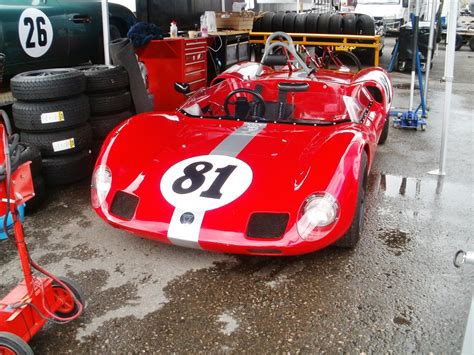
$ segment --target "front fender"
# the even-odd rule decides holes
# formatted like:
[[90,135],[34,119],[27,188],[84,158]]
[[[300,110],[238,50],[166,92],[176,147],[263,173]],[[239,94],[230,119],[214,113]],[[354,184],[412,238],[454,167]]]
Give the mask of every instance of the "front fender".
[[[308,166],[309,170],[305,183],[307,196],[313,193],[324,192],[331,194],[338,201],[339,207],[339,213],[337,222],[331,234],[333,237],[327,239],[327,245],[332,243],[347,232],[351,225],[354,217],[357,202],[361,163],[362,155],[365,150],[366,140],[362,131],[356,124],[350,124],[354,127],[343,130],[339,130],[325,140],[322,145],[312,157],[312,163]],[[299,164],[304,164],[302,160]]]

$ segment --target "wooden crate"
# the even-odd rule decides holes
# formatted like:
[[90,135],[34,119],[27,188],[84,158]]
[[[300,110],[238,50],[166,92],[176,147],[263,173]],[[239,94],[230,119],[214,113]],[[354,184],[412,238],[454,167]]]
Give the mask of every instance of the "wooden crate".
[[240,13],[234,12],[229,12],[225,13],[216,13],[216,24],[218,29],[230,29],[244,31],[251,31],[253,26],[254,18],[254,13],[248,13],[244,12]]

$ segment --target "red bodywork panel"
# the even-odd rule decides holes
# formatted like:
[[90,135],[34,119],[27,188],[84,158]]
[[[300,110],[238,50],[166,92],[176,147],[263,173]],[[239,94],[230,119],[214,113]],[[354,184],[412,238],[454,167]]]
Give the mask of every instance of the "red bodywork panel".
[[[377,68],[366,69],[356,74],[322,70],[311,80],[297,72],[275,71],[268,67],[260,78],[251,77],[256,68],[255,62],[234,66],[216,78],[206,92],[187,101],[183,110],[164,113],[143,114],[132,117],[111,132],[104,144],[96,165],[109,167],[112,178],[110,189],[103,203],[95,203],[94,207],[99,216],[114,226],[145,237],[168,243],[174,242],[174,232],[188,222],[181,220],[181,226],[175,219],[177,212],[192,211],[197,219],[202,217],[193,247],[222,252],[267,255],[292,255],[308,253],[328,246],[344,235],[351,225],[355,211],[361,154],[367,152],[370,167],[391,104],[392,90],[390,81],[384,70]],[[220,186],[225,196],[232,188],[224,184],[235,184],[234,190],[244,189],[234,200],[216,208],[207,208],[207,201],[194,205],[193,198],[189,198],[189,206],[173,205],[168,197],[166,181],[174,181],[171,187],[189,191],[200,178],[193,175],[201,175],[215,183],[219,176],[215,170],[200,172],[204,165],[194,166],[196,171],[179,169],[179,163],[197,156],[213,164],[215,154],[234,158],[251,168],[249,173],[236,162],[236,171],[243,171],[237,180],[230,179]],[[266,103],[278,101],[278,83],[308,83],[309,91],[287,96],[293,107],[292,116],[299,118],[275,122],[272,116],[251,124],[241,120],[222,118],[225,114],[221,106],[229,91],[241,88],[259,90]],[[296,225],[301,207],[308,196],[315,193],[328,193],[335,197],[339,205],[338,219],[331,225],[316,231],[314,238],[305,240],[300,237]],[[253,238],[246,235],[251,214],[261,212],[289,214],[285,231],[280,238]],[[112,203],[118,190],[134,196],[139,200],[130,219],[113,213]],[[361,110],[362,123],[352,122],[346,106],[347,99],[356,101]],[[189,113],[196,104],[206,112],[194,117]],[[174,168],[178,172],[175,180],[166,180]],[[201,196],[213,188],[206,182],[207,191],[202,190]]]

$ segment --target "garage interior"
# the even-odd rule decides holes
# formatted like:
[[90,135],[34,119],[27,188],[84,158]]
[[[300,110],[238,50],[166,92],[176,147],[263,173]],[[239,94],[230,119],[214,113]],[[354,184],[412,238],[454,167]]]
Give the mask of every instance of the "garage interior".
[[[314,47],[351,52],[360,62],[361,70],[351,68],[353,76],[380,66],[390,79],[393,90],[389,133],[385,144],[377,146],[368,175],[360,240],[353,249],[330,246],[303,255],[240,254],[222,249],[217,252],[163,243],[117,223],[91,205],[92,169],[106,160],[116,137],[126,133],[126,123],[142,116],[152,120],[162,113],[178,116],[177,108],[210,85],[223,85],[219,78],[250,61],[265,62],[265,41],[273,31],[254,30],[270,15],[292,18],[292,29],[298,16],[314,14],[344,17],[357,12],[357,5],[345,2],[192,0],[136,0],[130,4],[138,22],[127,34],[114,39],[112,30],[103,37],[101,18],[98,30],[100,59],[68,65],[91,77],[90,65],[106,63],[102,50],[105,39],[117,80],[112,87],[90,86],[90,80],[75,94],[76,108],[64,113],[66,119],[75,112],[80,125],[72,125],[67,130],[88,130],[67,155],[55,156],[56,150],[43,141],[38,142],[43,158],[44,195],[15,219],[23,226],[30,258],[53,274],[73,279],[83,293],[84,310],[78,318],[64,323],[48,322],[28,336],[29,350],[14,350],[10,353],[26,354],[91,353],[463,353],[474,351],[474,316],[470,309],[473,299],[474,263],[472,229],[474,218],[474,133],[472,103],[474,97],[472,27],[458,25],[474,18],[463,2],[444,1],[449,13],[441,15],[443,4],[427,2],[426,8],[436,9],[439,40],[434,39],[432,66],[429,62],[429,32],[431,13],[421,16],[421,0],[411,3],[419,16],[418,40],[401,34],[413,27],[390,33],[385,22],[372,17],[373,33],[290,33],[300,53],[304,47],[317,57]],[[15,130],[31,145],[39,134],[28,117],[48,113],[61,99],[36,99],[34,88],[21,92],[14,88],[22,73],[8,74],[7,63],[0,101]],[[0,300],[8,295],[24,278],[14,234],[0,239]],[[303,65],[276,64],[261,76],[281,71],[295,79]],[[139,140],[128,142],[130,149],[123,157],[138,165],[149,153],[134,149]],[[72,168],[50,169],[61,157],[80,156],[81,161]],[[13,310],[0,301],[0,333],[10,331],[4,314]],[[210,32],[200,17],[211,11],[216,17],[217,30]],[[345,63],[327,70],[338,81],[349,72]],[[419,40],[420,66],[413,65],[411,46]],[[161,142],[152,138],[155,133],[140,131],[149,146],[159,147]],[[69,139],[62,127],[42,134],[58,135],[60,140]],[[276,188],[271,201],[284,200],[284,189]],[[206,120],[205,113],[187,114],[186,120]],[[178,38],[169,38],[171,21],[176,21]],[[310,92],[289,93],[287,100],[305,96],[311,99]],[[285,173],[281,171],[268,171],[267,183]],[[255,124],[273,124],[261,121],[250,99]],[[54,68],[31,64],[25,72]],[[189,79],[188,65],[200,62]],[[317,67],[313,81],[318,82],[318,73],[326,73],[326,69]],[[11,349],[0,340],[0,355]],[[426,116],[421,114],[421,102],[426,99]],[[457,38],[449,19],[458,24]],[[235,12],[239,5],[254,11]],[[429,74],[429,88],[424,92],[427,70]],[[297,127],[285,124],[286,134]],[[455,75],[449,81],[450,64]],[[267,115],[278,112],[267,107]],[[123,161],[116,169],[129,166]],[[410,58],[403,62],[402,52]]]

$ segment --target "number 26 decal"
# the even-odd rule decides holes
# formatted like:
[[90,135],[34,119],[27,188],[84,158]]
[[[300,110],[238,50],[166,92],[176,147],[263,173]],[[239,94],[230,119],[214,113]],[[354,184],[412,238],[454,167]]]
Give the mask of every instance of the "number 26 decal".
[[253,176],[252,171],[246,163],[236,158],[218,155],[209,155],[190,158],[180,162],[169,168],[163,176],[160,184],[160,188],[166,200],[175,207],[188,210],[199,211],[211,210],[225,205],[235,200],[245,192],[251,183]]
[[19,19],[18,28],[19,40],[24,51],[28,56],[36,58],[43,56],[50,48],[53,40],[53,31],[51,23],[46,14],[37,8],[27,8],[22,13]]

